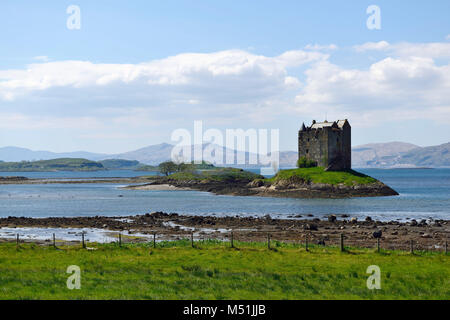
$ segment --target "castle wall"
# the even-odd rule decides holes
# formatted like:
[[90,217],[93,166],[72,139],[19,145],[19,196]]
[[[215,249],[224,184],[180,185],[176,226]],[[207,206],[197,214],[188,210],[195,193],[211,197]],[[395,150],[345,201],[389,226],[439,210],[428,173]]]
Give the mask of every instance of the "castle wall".
[[350,125],[346,124],[343,129],[343,136],[342,134],[343,140],[343,146],[342,144],[343,156],[344,168],[347,169],[351,169],[351,129]]
[[[342,131],[339,129],[329,129],[328,132],[328,155],[327,166],[340,160],[342,156]],[[337,165],[341,167],[341,164]]]
[[313,160],[317,162],[319,166],[327,166],[328,152],[328,135],[326,131],[322,130],[313,130],[309,131],[304,131],[299,132],[299,157],[305,157],[309,159]]

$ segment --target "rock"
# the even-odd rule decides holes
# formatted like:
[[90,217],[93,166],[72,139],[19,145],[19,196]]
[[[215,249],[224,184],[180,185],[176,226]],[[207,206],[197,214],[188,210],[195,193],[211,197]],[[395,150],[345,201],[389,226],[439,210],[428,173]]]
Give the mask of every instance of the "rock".
[[416,220],[415,219],[411,220],[411,224],[410,222],[411,226],[417,226],[418,224]]
[[264,182],[260,179],[256,179],[256,180],[251,181],[247,186],[252,188],[264,186]]
[[382,231],[380,230],[373,232],[373,237],[376,238],[381,238],[382,236]]
[[325,246],[326,244],[325,245],[325,240],[319,240],[318,242],[317,240],[317,245],[320,245]]
[[352,217],[350,221],[352,223],[357,223],[357,221],[358,221],[356,217]]
[[422,219],[418,224],[418,226],[422,227],[426,227],[428,225],[426,220],[424,219]]
[[369,216],[368,215],[365,219],[366,222],[372,222],[373,221],[371,217]]
[[431,238],[433,237],[429,234],[425,233],[426,234],[422,234],[421,237],[424,238]]
[[318,230],[318,226],[314,224],[305,224],[304,227],[304,229],[313,231],[317,231]]
[[336,222],[337,218],[336,215],[331,215],[329,216],[328,217],[328,221],[333,223]]

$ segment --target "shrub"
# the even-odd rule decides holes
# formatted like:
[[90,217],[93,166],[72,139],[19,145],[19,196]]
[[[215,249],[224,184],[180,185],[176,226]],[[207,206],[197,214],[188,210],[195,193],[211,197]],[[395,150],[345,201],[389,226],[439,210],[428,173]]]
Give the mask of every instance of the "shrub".
[[317,167],[317,162],[313,160],[311,160],[305,157],[302,157],[298,159],[297,163],[297,167],[300,168],[306,168]]

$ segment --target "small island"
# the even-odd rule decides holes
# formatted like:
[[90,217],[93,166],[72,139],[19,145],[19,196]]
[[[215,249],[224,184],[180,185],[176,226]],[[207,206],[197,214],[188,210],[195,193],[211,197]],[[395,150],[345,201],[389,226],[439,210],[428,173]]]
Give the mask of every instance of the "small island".
[[359,197],[389,196],[398,195],[396,191],[376,179],[353,170],[337,171],[327,171],[322,167],[316,167],[281,170],[272,178],[266,178],[258,174],[235,168],[221,168],[216,167],[212,169],[189,171],[179,171],[163,176],[146,177],[152,182],[144,184],[128,186],[127,189],[150,190],[196,190],[210,192],[220,195],[255,196],[297,198],[336,198]]
[[57,158],[59,159],[45,160],[32,161],[10,162],[0,162],[0,172],[41,172],[64,171],[92,171],[107,170],[101,163],[85,159],[79,158]]
[[172,162],[165,162],[160,165],[161,171],[166,176],[160,177],[154,177],[152,183],[145,185],[126,187],[132,189],[144,189],[155,190],[155,185],[163,185],[177,188],[181,190],[192,189],[211,192],[216,194],[250,196],[301,198],[335,198],[389,196],[398,195],[396,191],[376,179],[351,169],[351,127],[347,119],[331,122],[325,121],[321,123],[315,121],[308,127],[303,123],[298,133],[298,154],[297,169],[281,170],[272,178],[266,178],[260,175],[234,168],[216,168],[211,165],[204,167],[194,167],[190,164],[182,164],[178,165]]

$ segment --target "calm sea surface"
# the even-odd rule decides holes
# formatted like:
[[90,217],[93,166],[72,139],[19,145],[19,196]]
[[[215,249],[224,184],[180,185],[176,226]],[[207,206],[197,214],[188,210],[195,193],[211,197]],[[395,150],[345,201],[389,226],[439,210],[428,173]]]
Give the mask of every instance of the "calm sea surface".
[[[440,219],[450,219],[450,169],[358,169],[362,172],[377,178],[399,192],[401,196],[391,197],[341,199],[291,199],[225,196],[219,196],[204,192],[192,191],[156,191],[124,190],[117,184],[55,184],[33,185],[0,185],[0,217],[11,216],[41,217],[58,216],[92,216],[99,215],[114,216],[143,214],[148,212],[159,211],[198,215],[242,215],[261,216],[269,214],[273,217],[286,217],[294,215],[312,214],[316,217],[321,217],[331,213],[340,214],[347,214],[353,217],[363,218],[369,215],[373,218],[383,220],[406,220],[406,218],[425,219],[429,218]],[[125,177],[152,174],[147,172],[140,172],[120,170],[116,171],[84,172],[60,172],[0,173],[3,176],[26,176],[32,178],[116,177]]]

